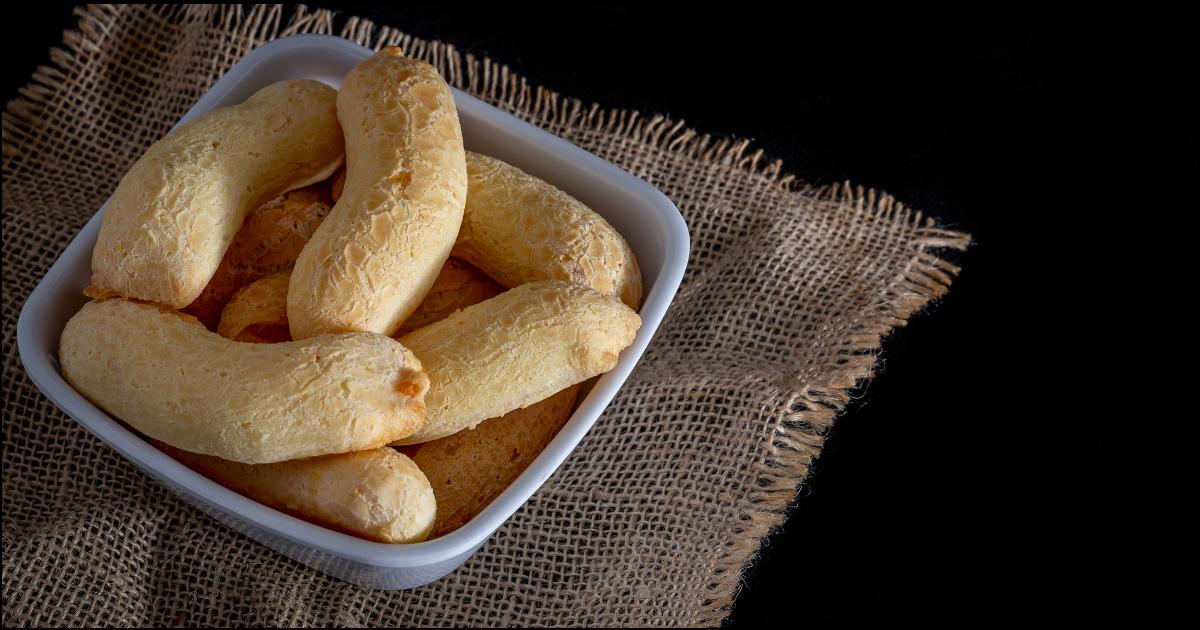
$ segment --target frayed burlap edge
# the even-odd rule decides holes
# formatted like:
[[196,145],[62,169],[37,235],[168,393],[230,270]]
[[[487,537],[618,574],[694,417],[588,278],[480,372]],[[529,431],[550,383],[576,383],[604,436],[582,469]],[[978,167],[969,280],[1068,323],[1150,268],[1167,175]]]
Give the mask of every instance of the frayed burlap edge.
[[[530,83],[505,65],[457,49],[453,44],[421,39],[367,19],[339,16],[334,11],[297,6],[284,25],[284,5],[257,5],[248,10],[236,5],[203,9],[213,12],[209,27],[244,38],[249,49],[280,37],[303,33],[334,34],[373,49],[397,45],[408,55],[432,63],[451,85],[478,96],[518,116],[536,123],[572,126],[621,135],[697,161],[733,167],[747,176],[833,203],[855,205],[861,210],[897,224],[916,228],[918,253],[881,296],[873,315],[858,322],[854,344],[840,350],[840,371],[824,385],[807,387],[792,398],[790,412],[774,423],[769,453],[759,472],[765,482],[751,492],[751,509],[740,515],[742,525],[735,538],[723,550],[699,622],[719,623],[730,611],[745,567],[756,558],[762,539],[783,522],[787,509],[796,496],[835,416],[845,408],[859,383],[871,376],[882,340],[893,328],[905,325],[908,317],[946,292],[960,268],[930,252],[936,249],[965,249],[970,243],[969,235],[945,229],[886,194],[847,183],[817,187],[783,172],[782,161],[765,159],[763,149],[752,149],[750,140],[700,133],[664,115],[647,116],[635,110],[602,108]],[[57,97],[65,79],[76,63],[76,55],[105,44],[105,17],[115,9],[109,5],[91,5],[74,9],[79,19],[77,30],[64,32],[64,48],[51,48],[51,64],[38,67],[30,82],[6,107],[2,119],[2,148],[4,157],[15,156],[36,124],[45,103]],[[167,10],[163,19],[198,8],[178,4]]]

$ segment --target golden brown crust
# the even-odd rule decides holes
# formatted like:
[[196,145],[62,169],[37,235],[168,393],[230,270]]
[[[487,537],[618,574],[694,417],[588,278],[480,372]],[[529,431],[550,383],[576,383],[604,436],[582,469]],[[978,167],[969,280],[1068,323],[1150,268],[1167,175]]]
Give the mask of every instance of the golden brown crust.
[[633,251],[621,235],[601,216],[581,202],[550,184],[500,160],[472,152],[467,152],[468,191],[466,209],[453,254],[471,263],[508,288],[539,280],[565,280],[588,286],[605,295],[617,295],[629,308],[638,309],[642,298],[642,279]]
[[157,447],[187,466],[222,485],[271,507],[326,527],[379,542],[390,543],[413,543],[425,540],[432,530],[437,510],[435,495],[425,475],[411,459],[387,447],[363,451],[265,464],[244,464],[181,450],[152,439]]
[[297,256],[332,207],[325,182],[289,192],[257,208],[248,215],[225,254],[215,274],[195,301],[182,310],[195,316],[211,330],[215,329],[224,308],[236,292],[259,279],[271,274],[290,271]]
[[60,341],[60,361],[64,375],[73,387],[98,406],[147,435],[186,450],[245,463],[269,463],[291,459],[375,448],[413,432],[422,424],[428,379],[415,355],[392,339],[369,333],[325,335],[303,341],[273,344],[236,343],[206,330],[196,319],[159,306],[114,299],[89,303],[67,323]]
[[286,296],[289,280],[289,273],[277,273],[260,279],[248,285],[234,295],[222,312],[217,331],[223,337],[237,341],[255,343],[274,343],[291,341],[286,310]]
[[325,332],[364,331],[392,334],[418,305],[446,261],[461,223],[467,189],[465,159],[457,112],[449,86],[430,64],[402,57],[397,48],[387,48],[357,66],[345,77],[338,98],[338,115],[345,133],[347,152],[347,177],[342,196],[296,260],[288,295],[288,315],[293,338],[302,339]]
[[343,141],[336,117],[336,90],[313,80],[291,80],[268,85],[241,104],[218,109],[175,130],[151,146],[122,179],[108,205],[93,254],[91,285],[86,292],[93,297],[123,296],[181,308],[193,302],[209,282],[248,212],[282,193],[329,177],[343,160]]
[[[288,274],[282,273],[265,277],[245,287],[230,300],[222,313],[217,332],[228,338],[244,342],[273,343],[291,340],[286,311],[286,302],[289,283]],[[442,319],[457,311],[500,294],[504,290],[479,270],[461,260],[449,258],[419,307],[404,323],[397,335],[403,334]]]
[[531,406],[482,422],[472,430],[461,431],[453,435],[419,445],[400,447],[401,452],[408,454],[428,479],[437,498],[438,512],[432,536],[441,536],[459,528],[474,517],[515,480],[541,452],[571,415],[579,387],[575,385]]
[[479,270],[468,263],[452,256],[446,262],[429,291],[419,306],[395,334],[402,335],[443,319],[457,311],[496,296],[503,292],[502,288]]
[[560,281],[546,281],[522,285],[486,301],[457,312],[447,318],[401,337],[401,342],[419,357],[430,380],[430,389],[426,397],[427,415],[424,427],[394,444],[414,444],[442,438],[517,409],[529,406],[565,388],[613,368],[620,352],[631,344],[641,323],[637,314],[614,297],[602,295],[587,287]]
[[[565,388],[613,368],[619,353],[632,342],[641,321],[637,314],[616,299],[572,283],[549,281],[522,285],[399,338],[401,342],[418,356],[430,381],[430,391],[425,395],[426,419],[423,428],[395,444],[413,444],[439,439],[516,409],[532,405]],[[239,324],[244,327],[263,322],[274,323],[285,293],[279,282],[261,285],[262,290],[244,296],[257,302],[244,308],[246,313],[263,313],[262,320],[239,316]]]

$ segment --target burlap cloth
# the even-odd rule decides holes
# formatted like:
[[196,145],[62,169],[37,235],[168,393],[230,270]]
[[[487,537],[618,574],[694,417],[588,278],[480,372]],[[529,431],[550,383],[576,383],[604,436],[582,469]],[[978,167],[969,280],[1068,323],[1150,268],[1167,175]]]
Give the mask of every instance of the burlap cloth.
[[[968,240],[882,194],[846,186],[815,188],[798,182],[740,142],[698,134],[669,119],[590,106],[535,86],[488,60],[368,22],[300,8],[128,7],[95,6],[79,10],[80,23],[3,116],[3,427],[3,604],[4,624],[67,625],[713,625],[727,615],[745,566],[792,501],[830,425],[858,382],[870,376],[882,336],[947,289],[956,268],[931,253],[938,248],[963,248]],[[328,578],[214,522],[152,481],[46,401],[28,380],[19,361],[14,332],[20,307],[32,288],[141,152],[164,133],[242,54],[274,38],[301,32],[335,33],[373,48],[398,43],[407,53],[434,63],[451,83],[603,157],[661,189],[679,205],[694,241],[687,276],[653,343],[621,392],[560,471],[463,567],[435,584],[405,592],[374,591]]]

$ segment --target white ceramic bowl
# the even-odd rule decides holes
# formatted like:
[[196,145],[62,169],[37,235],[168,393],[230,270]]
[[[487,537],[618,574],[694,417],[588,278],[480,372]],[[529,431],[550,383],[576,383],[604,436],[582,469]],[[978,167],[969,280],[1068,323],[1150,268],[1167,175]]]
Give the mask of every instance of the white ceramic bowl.
[[[395,545],[371,542],[314,525],[272,509],[214,483],[163,454],[90,403],[61,378],[56,358],[60,334],[67,320],[86,302],[81,292],[89,282],[91,254],[106,204],[83,228],[33,291],[21,311],[17,333],[21,359],[34,384],[56,405],[151,476],[220,521],[298,561],[349,582],[385,589],[411,588],[437,580],[462,564],[540,487],[577,445],[627,378],[653,336],[681,281],[689,251],[689,234],[677,208],[658,190],[586,151],[457,90],[455,95],[467,147],[505,160],[564,189],[599,212],[625,236],[639,260],[646,289],[641,328],[633,344],[623,352],[616,367],[598,380],[559,434],[521,476],[472,521],[448,535],[419,544]],[[313,78],[337,87],[347,71],[372,53],[368,49],[332,36],[300,35],[277,40],[248,54],[211,88],[181,120],[180,125],[218,107],[238,103],[269,83],[292,78]]]

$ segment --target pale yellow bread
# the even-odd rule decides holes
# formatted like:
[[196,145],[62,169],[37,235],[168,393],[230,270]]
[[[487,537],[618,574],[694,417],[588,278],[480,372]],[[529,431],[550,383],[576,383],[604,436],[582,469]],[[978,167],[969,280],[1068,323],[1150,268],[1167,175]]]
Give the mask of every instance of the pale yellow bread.
[[435,494],[425,475],[411,459],[393,449],[385,447],[362,451],[265,464],[243,464],[211,456],[192,453],[155,441],[156,446],[190,468],[220,484],[271,507],[326,527],[379,542],[390,543],[415,543],[426,539],[432,531],[437,511]]
[[419,306],[405,321],[396,334],[402,335],[445,318],[457,311],[496,296],[505,290],[475,267],[459,259],[451,257],[446,262],[429,291]]
[[465,159],[459,122],[450,88],[431,65],[405,57],[394,47],[381,50],[346,75],[338,96],[338,116],[345,134],[347,156],[345,188],[325,221],[302,250],[294,266],[288,293],[288,317],[293,339],[300,339],[327,332],[362,331],[392,334],[419,305],[449,255],[461,223],[467,191]]
[[277,343],[291,341],[286,310],[286,297],[289,281],[289,273],[276,273],[258,280],[246,286],[235,294],[222,311],[217,331],[221,336],[235,341],[255,343]]
[[211,279],[248,212],[284,192],[326,179],[343,162],[343,140],[336,116],[336,90],[313,80],[290,80],[268,85],[241,104],[217,109],[167,134],[146,151],[119,183],[109,203],[93,253],[91,285],[85,293],[98,299],[117,295],[181,308],[193,302]]
[[181,311],[195,316],[211,330],[216,328],[223,309],[236,292],[262,277],[279,272],[290,272],[297,256],[332,207],[325,182],[289,192],[258,207],[247,216],[221,261],[216,272],[199,297]]
[[561,390],[613,368],[620,352],[631,344],[641,323],[637,314],[615,297],[602,295],[587,287],[563,281],[544,281],[522,285],[399,338],[402,344],[418,355],[431,382],[426,400],[426,422],[421,429],[394,444],[415,444],[445,437],[516,409],[527,407]]
[[[286,303],[289,284],[288,274],[282,273],[265,277],[245,287],[230,300],[221,315],[218,331],[223,337],[245,342],[273,343],[291,340],[287,318]],[[504,290],[484,274],[467,263],[454,258],[449,258],[422,302],[397,333],[402,334],[445,318],[454,312],[500,294]]]
[[88,303],[67,323],[60,340],[60,362],[64,375],[74,388],[98,406],[148,436],[189,451],[245,463],[262,463],[376,448],[412,433],[422,425],[428,380],[414,354],[393,339],[371,333],[324,335],[303,341],[273,344],[253,344],[231,341],[209,331],[194,318],[158,306],[116,299]]
[[489,504],[521,474],[545,447],[571,415],[579,387],[575,385],[533,405],[484,421],[473,429],[422,444],[400,447],[401,451],[410,456],[428,480],[437,499],[438,510],[432,536],[441,536],[464,525]]
[[[156,441],[157,446],[186,465],[215,481],[262,503],[318,524],[372,540],[389,543],[409,543],[424,540],[430,533],[437,510],[435,496],[427,479],[411,460],[386,447],[268,464],[241,464],[211,456],[189,453]],[[218,331],[222,336],[238,341],[258,343],[278,343],[290,340],[286,317],[287,273],[278,273],[262,278],[239,291],[224,309]]]
[[[482,422],[472,430],[465,430],[437,440],[399,448],[415,461],[432,486],[437,499],[437,520],[433,528],[434,536],[444,535],[466,523],[488,504],[522,472],[552,438],[573,410],[578,385],[574,385],[537,403]],[[222,317],[220,333],[244,341],[286,341],[286,283],[277,274],[250,285],[231,300]],[[500,287],[467,263],[450,257],[424,302],[406,323],[440,318],[493,297],[501,291]],[[256,491],[263,494],[282,490],[267,486]],[[279,476],[277,482],[285,488],[290,482],[286,476]],[[255,493],[247,492],[252,498],[260,498]]]
[[638,309],[642,298],[642,280],[635,256],[625,239],[602,217],[580,201],[550,184],[500,160],[473,152],[466,152],[468,187],[466,209],[453,254],[471,263],[508,288],[539,280],[565,280],[588,286],[605,295],[617,295],[629,308]]

